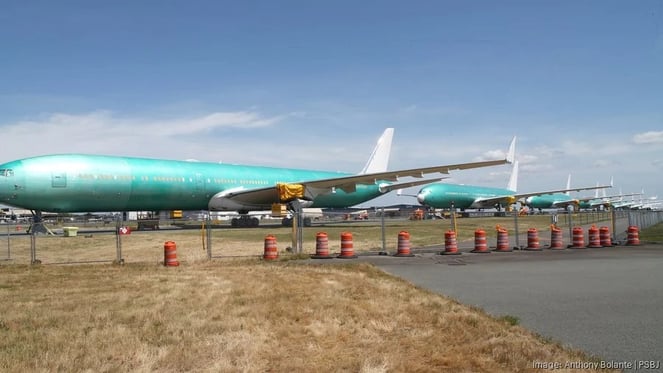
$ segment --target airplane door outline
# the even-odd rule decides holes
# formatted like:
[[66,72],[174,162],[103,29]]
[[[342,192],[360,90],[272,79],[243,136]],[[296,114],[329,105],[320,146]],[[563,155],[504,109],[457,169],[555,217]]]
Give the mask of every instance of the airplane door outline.
[[66,188],[67,186],[67,177],[66,172],[53,172],[52,175],[52,187],[55,188]]

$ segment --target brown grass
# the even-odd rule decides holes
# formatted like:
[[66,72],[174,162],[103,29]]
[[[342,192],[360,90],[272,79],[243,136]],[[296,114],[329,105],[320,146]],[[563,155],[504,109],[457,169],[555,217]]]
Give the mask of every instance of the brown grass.
[[51,266],[4,265],[0,267],[0,371],[167,371],[281,372],[296,371],[419,372],[447,371],[460,372],[501,372],[530,371],[534,361],[588,361],[587,356],[541,339],[509,320],[497,320],[476,309],[470,308],[392,277],[367,264],[307,265],[291,261],[266,263],[256,259],[191,263],[168,268],[155,264]]

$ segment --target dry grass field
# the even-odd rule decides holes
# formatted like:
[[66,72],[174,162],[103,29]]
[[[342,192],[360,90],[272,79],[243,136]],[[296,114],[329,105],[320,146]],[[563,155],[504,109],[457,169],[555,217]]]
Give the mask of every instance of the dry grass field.
[[[9,238],[12,260],[0,262],[0,371],[142,372],[161,371],[237,372],[330,371],[377,372],[503,372],[534,371],[533,362],[592,361],[592,357],[539,337],[519,326],[517,317],[492,318],[484,312],[414,286],[364,263],[308,265],[283,250],[290,240],[289,228],[261,228],[257,229],[219,229],[213,231],[214,255],[223,258],[207,261],[200,230],[165,230],[157,232],[136,232],[122,238],[124,265],[110,264],[46,265],[53,262],[115,260],[116,236],[105,233],[80,233],[75,237],[38,236],[36,243],[42,265],[29,265],[29,237],[20,235]],[[329,233],[331,251],[338,251],[341,231],[353,231],[357,250],[379,250],[380,227],[374,223],[354,223],[350,225],[333,225],[305,228],[305,252],[314,253],[315,233],[323,230]],[[387,226],[388,249],[394,252],[398,231],[409,230],[414,247],[441,243],[449,221],[393,221]],[[281,259],[268,263],[260,259],[265,234],[276,234]],[[459,239],[470,239],[479,222],[488,230],[496,223],[491,218],[482,222],[459,219]],[[180,267],[163,267],[163,245],[168,240],[176,241]],[[547,227],[550,221],[535,216],[527,225]]]
[[53,266],[10,265],[1,267],[0,290],[0,370],[9,372],[44,371],[146,372],[151,371],[247,372],[338,371],[373,372],[503,372],[530,371],[534,361],[590,361],[589,357],[538,337],[517,325],[516,318],[493,319],[482,312],[413,286],[365,264],[326,265],[304,265],[294,261],[264,262],[258,259],[202,261],[171,268],[150,264]]

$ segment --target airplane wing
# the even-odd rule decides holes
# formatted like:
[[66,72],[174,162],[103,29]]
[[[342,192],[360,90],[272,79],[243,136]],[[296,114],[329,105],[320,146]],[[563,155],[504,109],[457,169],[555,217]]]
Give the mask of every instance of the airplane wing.
[[[560,193],[571,192],[576,192],[586,190],[603,189],[612,187],[612,185],[603,185],[601,186],[584,187],[576,188],[569,188],[556,190],[544,191],[540,192],[522,193],[513,195],[518,199],[521,199],[533,196],[539,196],[543,195]],[[580,199],[574,198],[573,201],[577,201]]]
[[[393,184],[389,182],[396,182],[403,177],[423,178],[427,174],[438,173],[447,174],[451,171],[502,165],[510,162],[511,158],[507,155],[507,159],[456,164],[420,168],[352,175],[332,178],[295,182],[287,184],[301,188],[302,193],[297,198],[307,200],[312,200],[319,195],[333,192],[338,189],[350,193],[356,191],[357,185],[373,185],[380,184],[380,191],[385,193],[394,189],[424,184],[440,180],[441,178],[421,180]],[[271,208],[271,204],[284,202],[282,185],[261,188],[237,189],[221,192],[211,198],[210,209],[223,205],[224,209],[233,209],[232,205],[237,204],[236,209],[264,209]]]
[[447,177],[440,177],[440,178],[420,180],[399,183],[389,184],[384,184],[380,185],[380,192],[384,193],[399,189],[405,188],[432,183],[441,181],[442,180],[447,179]]
[[[611,188],[611,185],[605,185],[603,186],[598,186],[574,188],[542,191],[526,193],[515,193],[511,195],[506,195],[491,197],[478,198],[473,204],[488,207],[496,204],[509,205],[526,198],[533,196],[540,196],[550,194],[563,193],[567,192],[597,189]],[[571,199],[570,197],[568,201],[562,201],[560,202],[577,203],[578,199]]]
[[[397,182],[400,178],[405,177],[423,178],[427,174],[438,173],[447,174],[451,171],[477,168],[501,165],[509,163],[507,159],[502,160],[486,161],[460,164],[437,166],[421,168],[365,174],[354,175],[336,178],[308,181],[303,183],[307,188],[318,189],[329,191],[333,188],[343,190],[346,192],[354,192],[357,185],[372,185],[381,181],[392,182]],[[430,180],[419,184],[408,185],[410,186],[419,185],[431,182]]]

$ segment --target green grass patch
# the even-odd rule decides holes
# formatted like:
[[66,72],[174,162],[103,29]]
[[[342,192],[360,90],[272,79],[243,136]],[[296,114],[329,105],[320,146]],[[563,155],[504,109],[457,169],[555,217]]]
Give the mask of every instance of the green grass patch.
[[663,242],[663,222],[648,228],[642,229],[639,234],[640,240],[648,242]]

